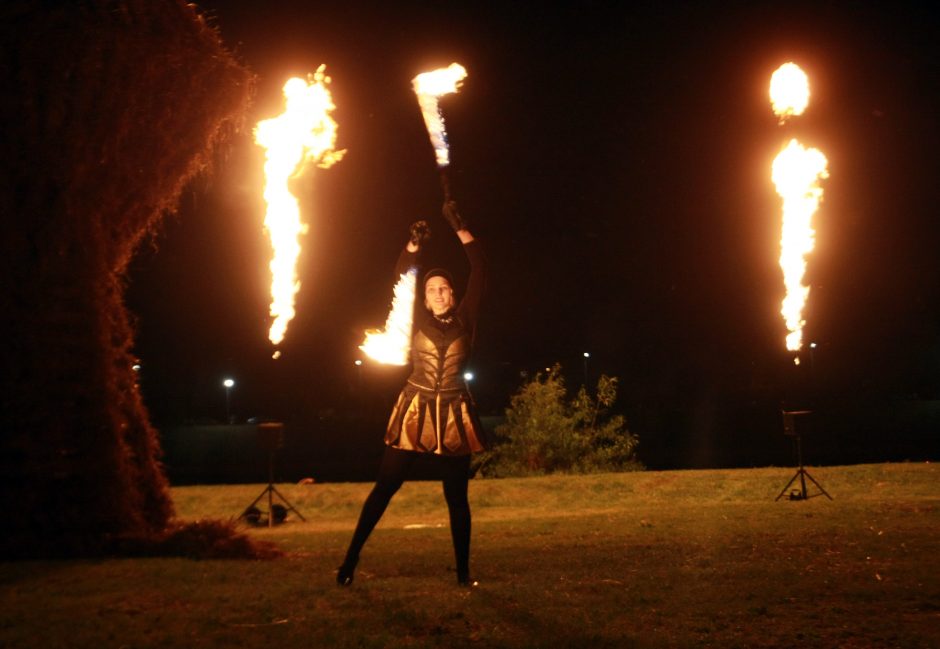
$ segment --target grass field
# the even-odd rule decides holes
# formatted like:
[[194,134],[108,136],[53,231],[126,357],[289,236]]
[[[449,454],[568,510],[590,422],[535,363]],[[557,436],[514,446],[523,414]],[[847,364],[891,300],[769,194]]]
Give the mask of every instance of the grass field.
[[[834,499],[773,500],[794,473],[786,468],[658,472],[472,481],[470,498],[474,513],[472,568],[480,586],[462,590],[455,585],[446,510],[438,483],[406,483],[365,548],[353,587],[337,588],[333,577],[370,484],[277,485],[308,521],[248,530],[252,536],[277,543],[287,556],[269,561],[228,561],[169,558],[0,563],[0,647],[940,647],[940,468],[932,464],[880,464],[809,469]],[[264,485],[177,487],[173,494],[181,519],[236,517],[260,492]]]

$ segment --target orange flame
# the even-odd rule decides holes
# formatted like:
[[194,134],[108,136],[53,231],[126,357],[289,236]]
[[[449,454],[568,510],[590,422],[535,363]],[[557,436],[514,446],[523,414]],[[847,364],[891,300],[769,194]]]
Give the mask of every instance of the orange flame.
[[283,340],[288,324],[295,314],[294,300],[300,286],[295,266],[301,249],[300,236],[306,233],[308,228],[301,220],[299,202],[288,187],[290,179],[297,177],[311,164],[326,168],[340,159],[345,151],[334,151],[338,124],[329,115],[335,108],[327,85],[331,79],[324,74],[325,66],[321,65],[308,82],[296,77],[288,80],[282,89],[287,103],[284,112],[277,117],[257,122],[254,141],[266,151],[264,196],[267,206],[264,222],[273,250],[273,256],[269,266],[272,274],[270,314],[275,318],[269,330],[269,338],[275,346]]
[[783,198],[783,219],[781,239],[781,252],[779,262],[783,272],[786,292],[781,309],[789,334],[786,338],[787,350],[798,351],[802,346],[802,328],[805,323],[802,313],[810,289],[802,283],[806,268],[806,257],[813,249],[815,244],[812,217],[817,210],[823,194],[819,181],[828,177],[826,156],[818,150],[805,148],[794,138],[773,161],[772,178],[778,194]]
[[[786,338],[787,350],[798,351],[802,346],[802,329],[805,323],[802,314],[810,289],[803,282],[807,264],[806,257],[815,247],[812,219],[822,199],[823,193],[820,181],[828,177],[827,160],[824,154],[817,149],[808,149],[793,138],[774,160],[772,167],[772,179],[783,202],[783,215],[781,241],[780,265],[783,272],[786,294],[780,309],[789,333]],[[771,76],[770,95],[773,109],[782,125],[789,117],[804,113],[809,101],[809,84],[807,75],[795,63],[789,62],[779,67]],[[799,365],[799,357],[793,360]]]
[[771,76],[770,89],[770,97],[774,113],[780,118],[780,123],[784,123],[790,116],[802,114],[808,105],[809,99],[809,88],[808,77],[802,69],[791,61],[779,67]]
[[384,330],[366,330],[365,339],[359,348],[369,357],[383,364],[404,365],[408,363],[410,350],[416,287],[416,270],[412,268],[401,275],[394,289],[392,305],[385,326]]
[[465,68],[457,63],[452,63],[449,67],[419,74],[412,81],[414,91],[417,97],[436,157],[436,161],[439,168],[449,166],[449,153],[444,122],[439,105],[439,97],[448,94],[457,92],[460,84],[467,74]]

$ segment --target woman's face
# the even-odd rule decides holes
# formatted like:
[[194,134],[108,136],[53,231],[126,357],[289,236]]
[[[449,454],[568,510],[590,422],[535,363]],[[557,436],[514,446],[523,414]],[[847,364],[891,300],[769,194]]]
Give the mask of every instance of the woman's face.
[[453,290],[445,277],[441,276],[433,276],[425,283],[425,307],[435,315],[441,315],[445,313],[453,306],[454,302]]

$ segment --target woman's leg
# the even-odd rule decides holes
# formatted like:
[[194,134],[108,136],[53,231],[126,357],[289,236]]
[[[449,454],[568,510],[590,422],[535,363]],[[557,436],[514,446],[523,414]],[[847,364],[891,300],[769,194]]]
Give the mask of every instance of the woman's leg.
[[468,488],[470,456],[465,456],[441,458],[446,462],[445,475],[443,481],[444,493],[449,512],[451,531],[455,555],[458,584],[469,585],[469,558],[471,531],[471,515],[468,497]]
[[358,562],[361,549],[386,509],[391,499],[401,486],[414,457],[413,453],[390,447],[386,447],[382,458],[376,483],[363,505],[359,520],[344,561],[337,576],[337,581],[342,585],[348,585],[352,583],[354,570]]

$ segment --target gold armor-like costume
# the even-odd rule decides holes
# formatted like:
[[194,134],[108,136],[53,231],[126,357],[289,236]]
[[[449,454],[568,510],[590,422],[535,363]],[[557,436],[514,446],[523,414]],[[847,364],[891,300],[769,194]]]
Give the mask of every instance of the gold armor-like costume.
[[413,370],[394,407],[388,424],[385,441],[390,446],[404,450],[446,455],[465,455],[486,449],[485,433],[480,423],[463,374],[470,355],[473,330],[483,282],[483,258],[475,241],[465,247],[472,268],[466,294],[458,307],[443,316],[433,316],[421,308],[412,342],[411,359]]

